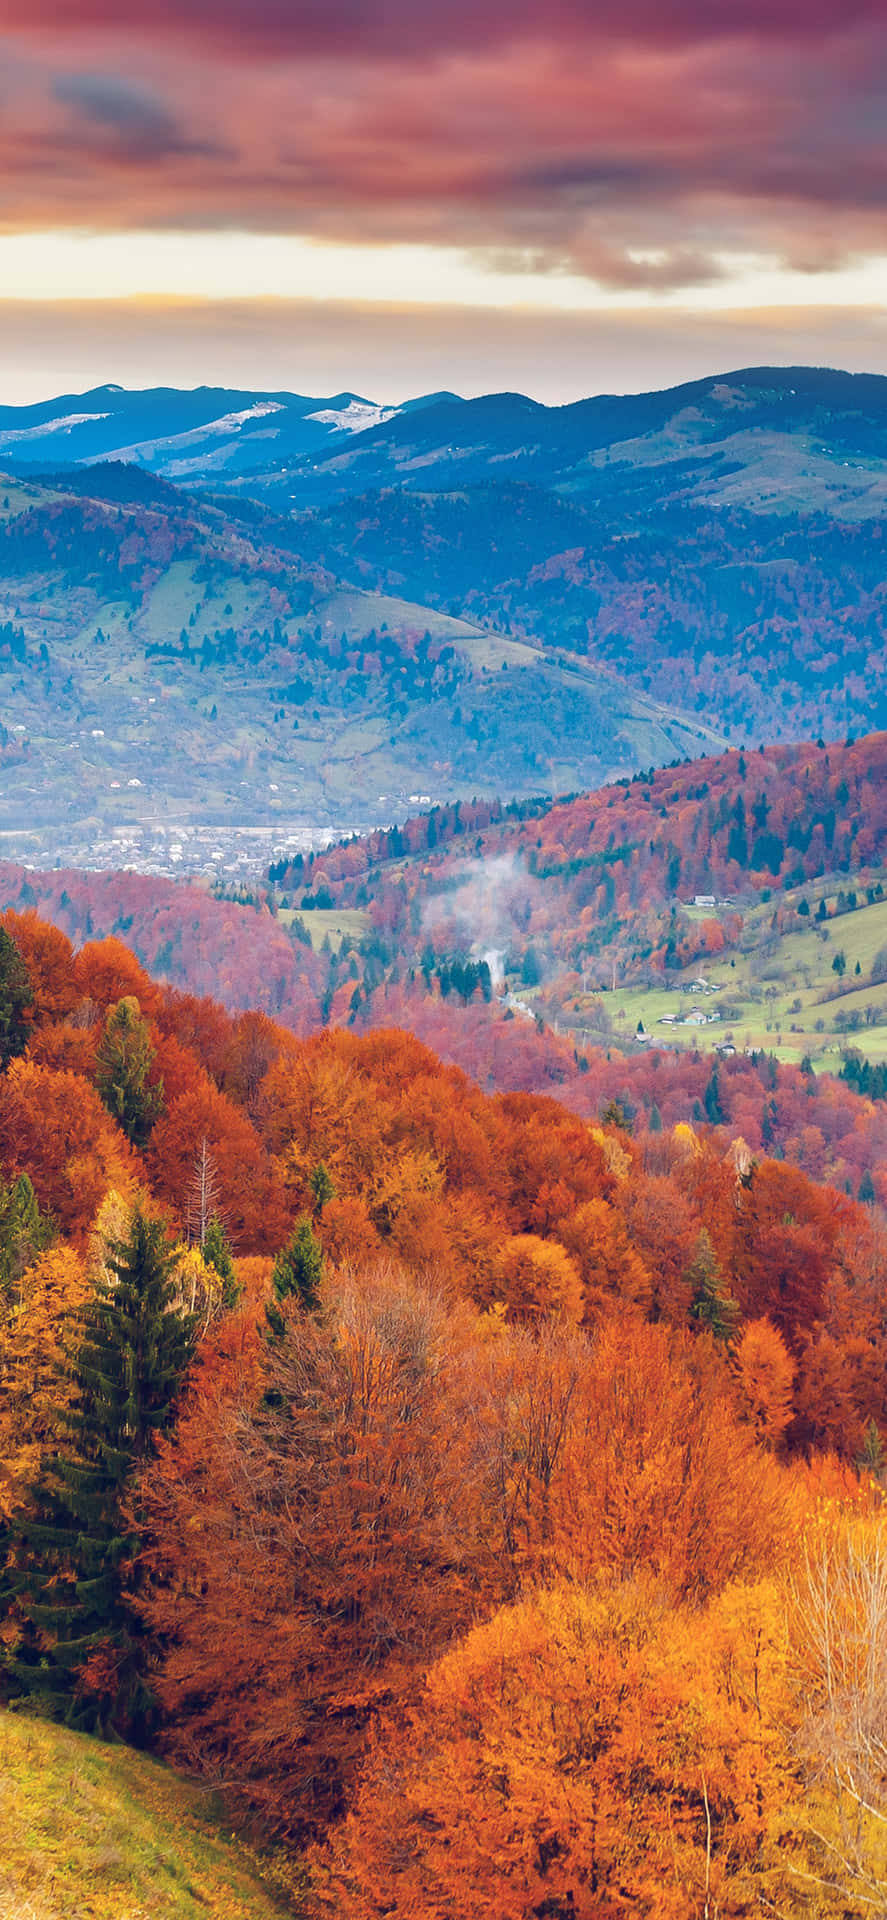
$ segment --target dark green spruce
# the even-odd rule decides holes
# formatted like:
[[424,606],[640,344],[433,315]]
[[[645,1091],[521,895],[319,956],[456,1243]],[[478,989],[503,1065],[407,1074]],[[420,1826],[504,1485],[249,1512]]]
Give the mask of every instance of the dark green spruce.
[[207,1265],[213,1267],[222,1282],[222,1303],[228,1309],[234,1308],[239,1300],[241,1291],[236,1279],[233,1258],[224,1225],[217,1214],[213,1214],[209,1219],[201,1246],[201,1254]]
[[152,1082],[149,1076],[156,1056],[148,1025],[134,997],[125,997],[109,1010],[96,1055],[96,1083],[103,1102],[134,1145],[144,1147],[164,1105],[162,1081]]
[[276,1257],[272,1271],[272,1282],[276,1299],[267,1306],[266,1315],[271,1332],[278,1336],[284,1331],[284,1321],[277,1304],[292,1298],[304,1312],[316,1312],[320,1305],[320,1288],[324,1267],[323,1246],[314,1233],[310,1218],[304,1214],[297,1220],[291,1239]]
[[0,927],[0,1067],[6,1067],[11,1059],[23,1051],[30,1033],[30,1012],[33,1002],[33,988],[27,967],[18,947],[5,928]]
[[56,1229],[52,1218],[41,1213],[31,1180],[25,1172],[9,1184],[0,1179],[0,1304],[11,1296],[31,1261],[54,1240]]
[[169,1422],[193,1348],[193,1323],[176,1307],[171,1258],[162,1224],[136,1209],[125,1238],[109,1246],[105,1272],[84,1312],[81,1337],[71,1364],[77,1393],[62,1448],[44,1461],[33,1491],[32,1513],[9,1542],[9,1563],[3,1579],[3,1600],[18,1633],[4,1663],[12,1689],[41,1697],[52,1714],[78,1729],[126,1733],[131,1740],[144,1737],[151,1724],[151,1702],[141,1671],[139,1621],[125,1593],[139,1537],[123,1513],[131,1476]]
[[731,1296],[707,1230],[702,1228],[696,1240],[691,1261],[684,1275],[685,1280],[692,1288],[690,1312],[694,1320],[718,1341],[729,1348],[736,1334],[740,1317],[739,1305]]

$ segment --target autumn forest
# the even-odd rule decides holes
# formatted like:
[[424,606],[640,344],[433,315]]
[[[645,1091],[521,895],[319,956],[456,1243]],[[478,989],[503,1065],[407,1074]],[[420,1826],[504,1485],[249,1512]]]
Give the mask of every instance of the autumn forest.
[[229,1821],[289,1864],[289,1910],[329,1916],[576,1918],[882,1912],[887,1894],[883,1783],[887,1564],[881,1507],[887,1398],[886,1233],[878,1210],[746,1140],[724,1117],[628,1122],[615,1098],[590,1120],[541,1093],[487,1093],[405,1031],[328,1028],[309,1035],[155,981],[117,937],[73,943],[32,909],[4,914],[0,939],[0,1219],[3,1693],[9,1710],[48,1713],[75,1729],[149,1749],[225,1795]]
[[[247,501],[191,499],[139,467],[11,482],[1,531],[12,597],[0,630],[0,673],[25,719],[0,729],[0,760],[18,833],[26,792],[45,854],[44,781],[63,769],[68,806],[99,793],[77,831],[106,834],[96,866],[0,861],[0,1758],[13,1812],[0,1812],[0,1888],[38,1920],[383,1920],[723,1920],[887,1917],[887,735],[731,745],[615,675],[529,646],[511,587],[506,639],[438,586],[451,611],[423,609],[337,585],[323,527]],[[207,827],[253,817],[317,775],[332,822],[338,727],[355,793],[433,770],[452,798],[379,794],[385,828],[318,831],[234,880],[224,863],[153,870],[119,869],[159,806],[131,765],[199,782]],[[807,665],[868,712],[872,679],[834,675],[811,625]],[[587,767],[607,769],[606,785],[551,798],[536,781]],[[402,494],[381,521],[428,519],[430,497]],[[559,648],[562,589],[580,562],[545,572]],[[77,770],[58,702],[80,726]],[[357,552],[380,530],[368,507]],[[714,670],[703,660],[695,717]]]

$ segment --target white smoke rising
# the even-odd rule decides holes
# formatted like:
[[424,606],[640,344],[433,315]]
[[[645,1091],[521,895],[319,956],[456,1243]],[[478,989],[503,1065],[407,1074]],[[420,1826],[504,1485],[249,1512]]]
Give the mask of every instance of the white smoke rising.
[[422,922],[423,931],[432,937],[437,945],[460,946],[488,964],[494,990],[501,993],[505,982],[504,958],[512,944],[524,945],[539,890],[538,884],[528,873],[521,860],[512,855],[500,855],[487,860],[466,861],[450,874],[451,884],[426,902]]
[[494,992],[501,992],[505,984],[504,955],[501,949],[488,948],[480,955],[481,959],[488,967],[492,987]]

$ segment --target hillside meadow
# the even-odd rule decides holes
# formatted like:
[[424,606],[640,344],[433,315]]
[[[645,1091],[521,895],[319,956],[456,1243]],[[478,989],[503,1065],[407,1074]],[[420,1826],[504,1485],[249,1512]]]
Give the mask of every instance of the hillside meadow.
[[288,1895],[262,1883],[254,1855],[223,1827],[216,1798],[203,1787],[191,1785],[158,1763],[119,1744],[109,1745],[32,1716],[0,1711],[0,1756],[4,1785],[0,1814],[0,1908],[13,1920],[149,1920],[279,1920],[292,1909]]

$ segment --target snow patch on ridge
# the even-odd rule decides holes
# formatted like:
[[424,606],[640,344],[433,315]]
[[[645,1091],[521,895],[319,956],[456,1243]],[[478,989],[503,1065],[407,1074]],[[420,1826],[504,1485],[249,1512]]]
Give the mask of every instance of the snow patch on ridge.
[[82,413],[68,415],[27,428],[0,430],[0,447],[47,436],[51,434],[71,431],[74,427],[107,419],[109,413]]
[[397,415],[401,409],[394,407],[381,407],[371,403],[352,400],[344,410],[324,409],[306,416],[310,420],[337,427],[346,432],[359,432],[384,423]]

